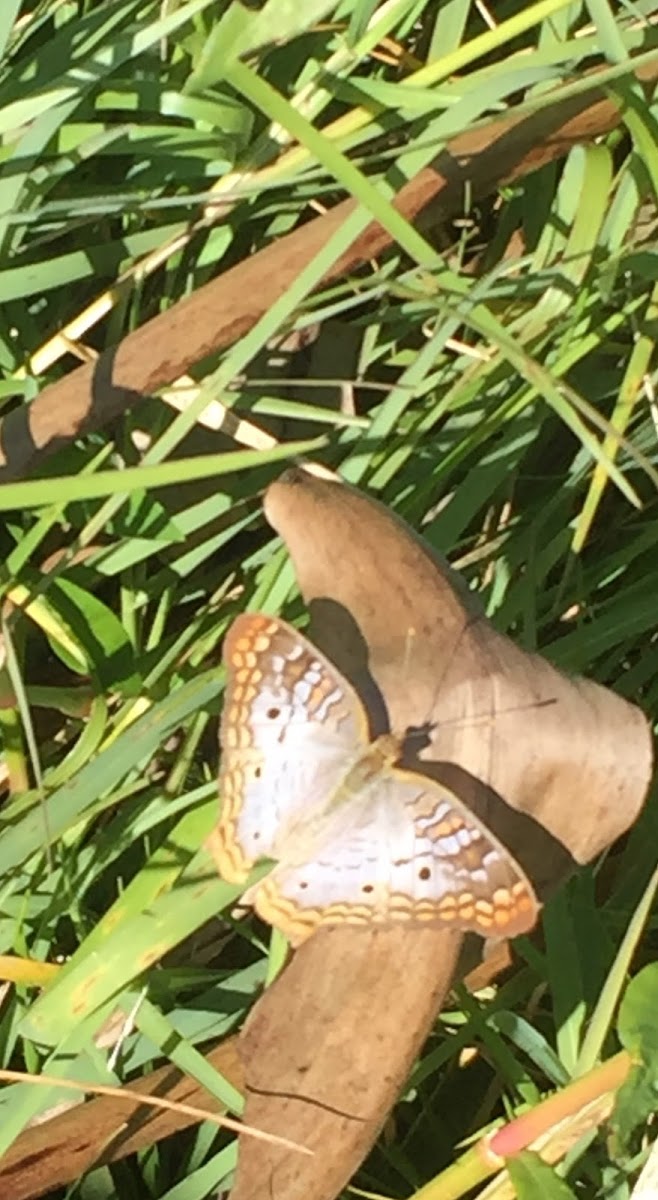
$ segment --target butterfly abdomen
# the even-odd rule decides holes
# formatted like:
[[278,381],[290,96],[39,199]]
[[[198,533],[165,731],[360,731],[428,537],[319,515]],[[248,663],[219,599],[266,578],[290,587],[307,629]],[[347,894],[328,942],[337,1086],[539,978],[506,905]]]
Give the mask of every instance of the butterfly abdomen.
[[385,734],[365,746],[351,762],[346,761],[344,778],[336,789],[327,806],[327,812],[332,812],[362,795],[381,779],[385,770],[393,765],[400,756],[402,744],[401,739],[392,734]]

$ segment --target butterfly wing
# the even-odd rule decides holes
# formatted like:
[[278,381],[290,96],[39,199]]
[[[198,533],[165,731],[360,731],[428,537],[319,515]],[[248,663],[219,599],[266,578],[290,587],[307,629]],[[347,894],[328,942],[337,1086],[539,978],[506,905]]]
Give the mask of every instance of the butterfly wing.
[[397,922],[450,927],[483,935],[513,937],[533,927],[539,906],[532,887],[519,865],[483,824],[450,791],[417,774],[392,768],[355,800],[349,829],[342,813],[326,823],[312,858],[303,865],[281,863],[254,889],[253,904],[263,919],[282,930],[296,946],[320,924],[366,925]]
[[243,614],[234,621],[225,639],[223,652],[227,681],[220,733],[222,752],[219,786],[222,802],[220,821],[211,839],[211,848],[221,876],[230,882],[243,883],[256,859],[267,857],[277,859],[303,838],[305,819],[328,803],[353,761],[365,751],[368,735],[365,712],[354,690],[325,657],[295,629],[279,619],[260,614]]

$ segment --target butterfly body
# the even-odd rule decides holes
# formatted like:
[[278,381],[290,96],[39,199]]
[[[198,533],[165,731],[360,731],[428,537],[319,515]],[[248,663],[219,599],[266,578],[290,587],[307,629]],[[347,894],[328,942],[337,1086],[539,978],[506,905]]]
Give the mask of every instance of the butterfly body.
[[387,733],[370,742],[366,713],[354,689],[309,641],[282,620],[258,614],[244,614],[235,620],[223,644],[228,683],[220,734],[222,749],[220,788],[223,809],[211,845],[221,875],[229,882],[243,883],[257,859],[272,858],[276,864],[270,874],[247,893],[246,901],[297,944],[320,924],[429,923],[511,936],[533,925],[538,905],[530,884],[511,856],[451,792],[422,775],[397,767],[405,738]]
[[349,767],[342,782],[338,786],[328,806],[334,812],[344,804],[354,802],[354,796],[358,798],[371,783],[378,781],[387,770],[400,758],[405,738],[392,734],[384,734],[373,740]]

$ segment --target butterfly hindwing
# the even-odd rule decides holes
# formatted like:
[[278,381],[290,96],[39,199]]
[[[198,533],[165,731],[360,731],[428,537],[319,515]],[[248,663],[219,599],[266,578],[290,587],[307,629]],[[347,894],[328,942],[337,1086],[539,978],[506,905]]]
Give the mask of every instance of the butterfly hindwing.
[[397,800],[403,804],[412,817],[416,839],[412,863],[417,897],[431,898],[439,922],[486,936],[513,937],[527,931],[534,925],[538,910],[538,903],[533,888],[519,864],[483,823],[448,789],[408,771],[394,769],[391,773],[391,784]]
[[515,936],[533,926],[538,908],[533,889],[518,864],[477,818],[448,790],[417,774],[392,768],[355,801],[347,827],[343,811],[325,825],[311,858],[302,865],[282,861],[254,890],[253,901],[260,915],[285,933],[296,945],[321,924],[407,923],[450,927],[487,936]]
[[304,827],[304,816],[332,796],[351,761],[367,748],[367,725],[364,710],[355,692],[321,653],[295,629],[279,619],[260,614],[243,614],[234,621],[225,639],[223,654],[227,680],[220,734],[222,753],[219,785],[223,808],[211,845],[221,875],[230,882],[243,882],[255,860],[264,857],[281,858],[295,838],[295,830]]

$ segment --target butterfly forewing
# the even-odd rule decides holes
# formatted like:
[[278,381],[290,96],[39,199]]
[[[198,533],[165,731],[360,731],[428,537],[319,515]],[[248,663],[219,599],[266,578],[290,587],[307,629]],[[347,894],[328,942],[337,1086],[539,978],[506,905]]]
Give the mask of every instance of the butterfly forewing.
[[367,724],[364,709],[351,687],[303,635],[279,619],[259,614],[243,614],[236,619],[225,638],[223,655],[227,679],[220,735],[222,751],[220,775],[221,815],[211,846],[221,875],[230,882],[244,882],[254,861],[265,856],[280,860],[305,843],[307,825],[330,800],[353,762],[367,749]]
[[481,823],[447,790],[410,772],[391,769],[359,797],[348,829],[341,813],[333,830],[327,826],[315,856],[301,866],[282,861],[254,891],[253,902],[260,915],[285,933],[297,945],[320,924],[408,923],[450,927],[487,936],[516,936],[533,926],[539,908],[532,888],[518,864]]

